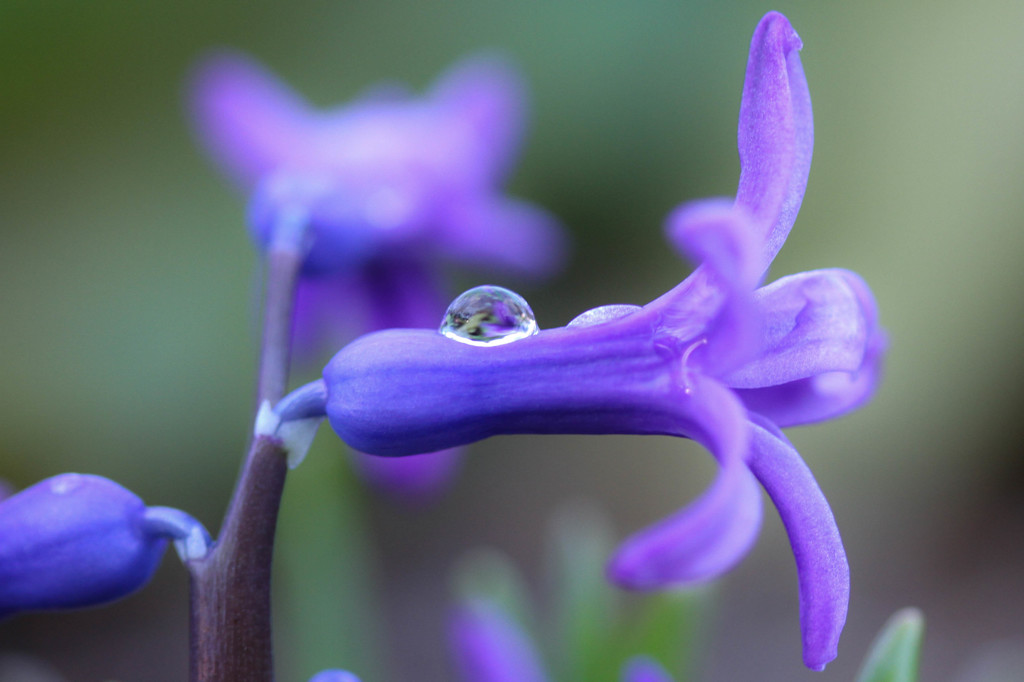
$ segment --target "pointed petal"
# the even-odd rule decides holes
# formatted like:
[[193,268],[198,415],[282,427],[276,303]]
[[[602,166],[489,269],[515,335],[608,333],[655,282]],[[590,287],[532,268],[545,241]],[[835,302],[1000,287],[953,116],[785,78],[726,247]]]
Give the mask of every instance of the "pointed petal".
[[752,296],[759,276],[759,242],[754,232],[750,217],[745,210],[724,199],[709,199],[685,203],[670,215],[667,222],[667,236],[678,251],[700,267],[679,285],[647,306],[658,311],[662,318],[662,333],[687,343],[704,338],[707,348],[695,352],[689,364],[714,377],[749,359],[755,351],[760,327]]
[[513,199],[496,198],[487,200],[452,202],[437,236],[440,250],[446,257],[481,271],[499,270],[537,278],[550,276],[564,265],[568,250],[567,240],[560,224],[554,216],[535,205]]
[[482,54],[459,62],[443,74],[434,85],[432,94],[435,102],[450,112],[452,124],[462,128],[473,146],[475,157],[480,163],[481,177],[491,186],[499,184],[507,174],[515,161],[525,127],[526,89],[521,75],[511,62],[495,54]]
[[777,508],[790,540],[796,563],[799,582],[803,659],[808,668],[821,671],[837,654],[838,641],[847,616],[850,586],[849,567],[839,532],[829,505],[810,471],[793,446],[775,426],[759,415],[751,415],[753,423],[751,451],[749,466],[768,493]]
[[844,270],[833,269],[801,273],[783,278],[755,292],[756,305],[765,324],[759,352],[756,358],[731,372],[723,380],[728,385],[735,388],[755,388],[778,385],[828,372],[855,372],[862,364],[872,328],[877,321],[877,309],[867,285],[854,273]]
[[694,436],[719,459],[720,471],[710,488],[697,500],[675,514],[635,534],[624,542],[610,562],[608,573],[613,582],[630,589],[655,589],[699,582],[715,578],[733,567],[750,549],[759,531],[762,511],[760,490],[743,460],[747,449],[749,427],[746,420],[746,412],[733,394],[718,383],[703,377],[691,377],[694,422],[705,432]]
[[251,60],[239,54],[226,53],[209,58],[200,65],[193,77],[189,93],[193,121],[203,142],[227,173],[243,187],[250,188],[265,174],[285,164],[304,148],[302,131],[310,114],[304,102],[273,75]]
[[464,682],[546,682],[547,678],[534,643],[507,615],[490,603],[477,599],[459,606],[451,621],[449,635],[459,671]]
[[741,171],[736,202],[750,211],[756,219],[758,235],[764,245],[761,267],[765,271],[784,242],[795,220],[801,204],[809,172],[813,146],[813,121],[810,97],[799,56],[802,42],[786,18],[777,12],[770,12],[759,23],[752,39],[740,112],[738,137]]
[[637,656],[630,659],[623,668],[622,677],[622,682],[673,682],[673,678],[661,664],[651,658],[644,656]]

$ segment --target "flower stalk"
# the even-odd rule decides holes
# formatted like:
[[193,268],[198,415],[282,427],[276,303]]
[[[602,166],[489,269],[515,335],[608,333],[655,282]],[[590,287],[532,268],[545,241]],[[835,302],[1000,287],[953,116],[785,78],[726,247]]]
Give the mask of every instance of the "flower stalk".
[[[187,563],[190,571],[190,682],[216,682],[234,680],[269,682],[273,680],[271,601],[271,568],[276,525],[287,469],[287,451],[280,439],[262,433],[253,437],[216,545],[205,558]],[[287,386],[295,289],[303,259],[304,218],[300,213],[286,211],[281,214],[274,240],[267,252],[267,284],[256,404],[277,403]]]

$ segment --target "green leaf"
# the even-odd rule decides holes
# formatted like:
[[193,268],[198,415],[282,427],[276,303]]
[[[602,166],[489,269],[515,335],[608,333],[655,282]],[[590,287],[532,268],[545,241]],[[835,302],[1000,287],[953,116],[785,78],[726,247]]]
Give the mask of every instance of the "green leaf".
[[382,664],[381,627],[372,559],[366,534],[358,482],[334,446],[331,452],[314,453],[302,466],[289,474],[287,492],[282,501],[275,552],[274,583],[275,638],[280,644],[277,659],[280,679],[307,680],[318,670],[343,666],[358,673],[362,679],[386,679]]
[[877,637],[856,682],[917,682],[919,659],[924,629],[923,615],[918,609],[906,608],[894,614]]
[[604,565],[613,545],[613,537],[607,520],[597,508],[583,503],[562,507],[551,522],[546,557],[553,614],[554,636],[548,639],[557,646],[549,654],[555,662],[558,678],[567,681],[583,680],[601,682],[601,672],[609,668],[604,664],[608,656],[612,627],[618,617],[618,595],[607,582],[604,573]]
[[622,637],[626,644],[625,658],[637,655],[646,655],[661,663],[674,678],[681,681],[691,679],[695,671],[699,652],[703,650],[703,639],[713,596],[713,588],[702,587],[672,592],[667,592],[647,597],[637,622],[629,626]]
[[503,611],[526,631],[532,635],[536,633],[536,617],[531,596],[521,573],[503,553],[492,549],[478,549],[467,553],[457,564],[454,571],[453,586],[458,601],[471,601],[477,599],[483,599],[492,603]]

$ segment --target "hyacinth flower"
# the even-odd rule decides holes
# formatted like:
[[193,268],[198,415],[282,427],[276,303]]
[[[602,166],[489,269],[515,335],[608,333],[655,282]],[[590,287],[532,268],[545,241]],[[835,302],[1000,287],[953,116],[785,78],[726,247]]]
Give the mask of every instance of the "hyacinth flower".
[[735,199],[704,200],[684,205],[669,216],[667,233],[671,243],[700,266],[679,285],[646,306],[613,305],[587,311],[562,328],[538,330],[526,301],[497,286],[470,291],[452,303],[440,330],[388,330],[364,336],[340,351],[325,368],[322,380],[295,391],[275,408],[284,424],[326,415],[337,434],[352,447],[380,455],[399,456],[451,447],[506,433],[657,434],[694,438],[716,457],[720,471],[709,489],[690,506],[626,540],[607,569],[613,582],[632,589],[655,589],[704,581],[721,575],[745,555],[758,534],[761,512],[760,482],[780,513],[798,565],[804,664],[819,671],[835,656],[848,605],[849,568],[834,517],[812,474],[778,428],[829,419],[861,406],[875,389],[885,342],[869,289],[855,273],[837,269],[800,273],[757,287],[794,223],[807,182],[813,139],[810,99],[799,56],[801,41],[784,16],[773,12],[762,18],[753,35],[739,118],[740,182]]
[[[550,214],[531,204],[505,196],[500,190],[513,164],[523,130],[524,96],[518,73],[498,58],[480,57],[462,62],[440,77],[425,97],[416,98],[397,86],[378,87],[346,106],[322,111],[314,109],[272,75],[241,55],[220,55],[201,65],[192,92],[193,117],[202,141],[223,170],[250,197],[249,226],[254,242],[266,252],[286,233],[301,228],[304,253],[301,276],[296,293],[295,338],[300,347],[311,347],[324,330],[334,333],[330,346],[376,329],[433,325],[449,300],[438,279],[437,265],[444,262],[531,277],[550,276],[562,263],[566,247],[560,227]],[[398,493],[416,497],[442,486],[457,463],[457,449],[401,461],[356,456],[356,463],[370,481]]]
[[180,510],[164,507],[148,507],[134,494],[116,483],[100,476],[66,473],[44,480],[0,502],[0,618],[27,611],[72,609],[102,604],[131,594],[146,584],[154,574],[169,540],[173,542],[183,561],[201,558],[209,549],[210,537],[200,523]]

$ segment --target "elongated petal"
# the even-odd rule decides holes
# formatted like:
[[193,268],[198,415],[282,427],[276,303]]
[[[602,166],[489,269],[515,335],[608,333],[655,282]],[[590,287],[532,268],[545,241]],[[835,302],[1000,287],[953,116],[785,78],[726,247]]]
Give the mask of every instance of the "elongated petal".
[[492,186],[502,182],[515,161],[525,127],[526,89],[521,74],[509,61],[495,54],[481,54],[461,61],[443,74],[434,86],[432,96],[437,105],[447,112],[447,117],[451,124],[460,128],[473,146],[472,156],[478,163],[478,179]]
[[810,97],[799,56],[802,42],[786,18],[777,12],[770,12],[759,23],[752,39],[740,111],[738,137],[741,171],[736,202],[750,211],[757,222],[757,233],[764,246],[761,267],[765,271],[784,242],[797,216],[807,183],[813,147],[813,121]]
[[190,87],[190,101],[194,123],[202,140],[228,175],[244,187],[250,188],[265,174],[284,165],[304,148],[303,133],[310,113],[304,102],[273,75],[251,60],[239,54],[225,53],[207,59],[197,70]]
[[568,251],[568,243],[558,220],[548,212],[530,203],[499,197],[471,198],[449,204],[437,235],[438,245],[444,257],[481,272],[502,271],[533,277],[544,277],[552,274],[564,265]]
[[687,203],[675,210],[667,220],[667,235],[671,243],[684,255],[700,267],[679,285],[647,306],[662,316],[660,335],[684,344],[700,342],[700,346],[695,346],[689,364],[712,376],[716,376],[749,359],[755,351],[760,325],[752,297],[759,274],[759,244],[746,211],[724,199],[712,199]]
[[696,403],[692,408],[705,432],[696,437],[720,460],[720,472],[710,488],[696,501],[675,514],[630,537],[617,551],[609,567],[609,575],[616,584],[633,589],[654,589],[694,583],[715,578],[731,568],[748,552],[759,531],[762,511],[761,496],[757,483],[744,462],[748,440],[748,427],[745,410],[732,393],[712,380],[694,377],[690,397]]
[[142,587],[152,577],[166,547],[166,539],[147,530],[145,516],[146,508],[141,499],[119,485],[102,477],[79,474],[63,474],[40,482],[4,500],[0,505],[0,617],[24,611],[77,608],[105,603],[125,596]]
[[460,605],[450,623],[449,636],[459,671],[464,682],[545,682],[548,678],[544,670],[534,643],[510,618],[494,605],[480,599]]
[[862,366],[856,372],[832,372],[772,387],[736,391],[750,410],[764,415],[781,427],[804,425],[834,418],[859,408],[872,397],[881,379],[886,341],[885,337],[880,331],[870,339]]
[[757,415],[752,415],[753,423],[749,465],[775,504],[789,537],[796,562],[799,582],[803,659],[806,666],[819,671],[837,655],[838,641],[846,619],[850,588],[849,566],[837,526],[828,503],[807,466],[783,434],[768,421]]
[[643,656],[637,656],[628,660],[624,667],[621,678],[623,682],[673,682],[673,678],[663,666],[653,659]]
[[723,379],[728,385],[738,388],[755,388],[778,385],[828,372],[855,372],[862,365],[872,329],[877,319],[876,305],[866,285],[856,274],[845,270],[820,270],[785,277],[757,291],[755,295],[756,304],[765,325],[760,348],[756,358],[731,372]]

